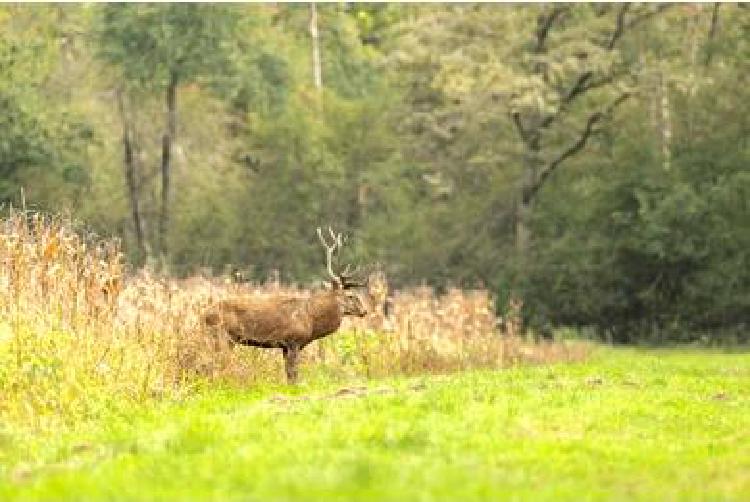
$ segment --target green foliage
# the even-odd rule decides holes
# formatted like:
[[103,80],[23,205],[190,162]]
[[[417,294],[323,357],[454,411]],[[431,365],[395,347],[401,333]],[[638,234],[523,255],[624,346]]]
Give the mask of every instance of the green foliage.
[[125,78],[147,87],[165,87],[173,74],[179,82],[209,76],[215,72],[221,72],[226,62],[226,55],[233,39],[237,17],[235,11],[230,7],[195,4],[112,4],[102,7],[99,36],[99,50],[102,58],[120,67]]
[[[9,30],[9,35],[0,42],[0,71],[5,76],[0,82],[0,180],[0,200],[18,202],[22,188],[26,188],[26,195],[36,203],[50,208],[64,206],[67,199],[77,193],[77,189],[86,183],[88,179],[83,162],[83,152],[86,144],[91,141],[94,133],[85,121],[61,107],[59,103],[39,93],[39,89],[50,76],[52,63],[57,57],[49,39],[38,39],[26,33],[15,33]],[[9,23],[12,12],[1,11],[0,23]],[[28,19],[20,15],[16,22],[21,24]],[[47,19],[41,18],[38,25],[44,26]]]
[[[70,210],[101,233],[122,236],[129,258],[141,264],[124,170],[123,125],[114,93],[121,90],[130,123],[137,195],[145,242],[157,243],[165,89],[171,78],[176,82],[177,131],[173,139],[171,213],[163,265],[174,273],[188,274],[203,266],[218,271],[237,266],[261,281],[278,269],[283,279],[306,282],[320,276],[323,262],[313,229],[330,224],[352,236],[346,260],[383,263],[393,285],[482,286],[493,289],[501,312],[511,297],[521,295],[529,317],[539,325],[592,325],[619,340],[669,339],[722,338],[720,330],[742,331],[750,293],[747,275],[747,141],[748,9],[730,5],[383,5],[369,4],[319,5],[317,11],[323,86],[314,88],[309,5],[132,5],[6,6],[0,12],[5,35],[0,45],[0,199],[17,199],[23,186],[28,203],[55,210]],[[552,170],[544,171],[580,139],[592,117],[598,117],[582,144]],[[529,229],[528,252],[518,252],[518,228]],[[520,209],[532,188],[529,222]]]
[[[750,159],[742,126],[724,128],[721,134],[706,135],[681,129],[670,169],[665,171],[656,142],[624,121],[613,142],[619,146],[608,155],[603,147],[597,165],[586,166],[565,182],[559,183],[538,211],[536,223],[540,236],[534,252],[534,267],[525,284],[530,298],[535,300],[533,316],[540,322],[598,326],[604,334],[610,331],[616,341],[684,341],[699,338],[706,340],[746,341],[747,313],[750,308],[748,264],[750,237],[743,222],[749,221],[747,164]],[[677,116],[680,129],[700,124],[700,129],[716,131],[736,120],[737,104],[746,102],[747,97],[716,101],[714,84],[692,96],[676,94],[678,99],[693,103],[711,99],[714,106],[702,108],[701,115]]]

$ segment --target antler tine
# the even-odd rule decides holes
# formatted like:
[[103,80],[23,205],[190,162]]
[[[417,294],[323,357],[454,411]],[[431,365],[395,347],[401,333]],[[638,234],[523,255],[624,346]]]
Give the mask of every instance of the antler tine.
[[345,267],[344,271],[339,274],[341,276],[351,277],[355,276],[361,272],[361,268],[359,265],[355,266],[353,270],[351,270],[351,265],[347,264]]
[[[335,239],[333,244],[329,245],[325,239],[319,226],[317,229],[317,233],[326,251],[326,260],[327,270],[331,278],[335,282],[340,283],[340,280],[334,272],[332,265],[332,258],[337,246]],[[332,232],[329,226],[329,232],[333,233]]]
[[343,286],[363,287],[367,284],[367,280],[363,280],[360,276],[361,268],[359,265],[355,266],[353,270],[351,270],[351,265],[347,264],[343,272],[339,274]]
[[352,280],[360,271],[360,267],[356,266],[353,271],[351,265],[347,264],[343,270],[337,274],[333,269],[333,258],[334,254],[340,251],[346,241],[346,237],[341,233],[336,233],[329,225],[328,232],[330,239],[330,244],[323,233],[320,227],[317,227],[317,233],[319,238],[326,250],[327,270],[332,280],[341,287],[348,286],[355,286],[360,285],[360,281]]
[[319,239],[326,250],[330,249],[330,247],[328,243],[322,233],[321,227],[317,227],[317,234],[319,238]]
[[330,226],[328,227],[329,233],[335,246],[339,249],[343,246],[342,235],[341,233],[335,233]]

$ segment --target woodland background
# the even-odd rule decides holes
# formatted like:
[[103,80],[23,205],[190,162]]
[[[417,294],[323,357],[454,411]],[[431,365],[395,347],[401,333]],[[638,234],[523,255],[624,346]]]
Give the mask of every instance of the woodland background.
[[129,263],[180,276],[237,270],[248,280],[264,282],[268,277],[304,284],[322,276],[323,260],[314,228],[328,224],[350,235],[350,261],[382,264],[394,288],[425,284],[436,287],[487,288],[501,315],[514,298],[522,298],[526,323],[543,334],[561,326],[583,327],[594,336],[618,342],[741,341],[747,338],[750,307],[750,71],[750,9],[741,4],[406,5],[404,4],[132,4],[2,5],[0,11],[0,197],[5,204],[70,215],[96,234],[121,237]]

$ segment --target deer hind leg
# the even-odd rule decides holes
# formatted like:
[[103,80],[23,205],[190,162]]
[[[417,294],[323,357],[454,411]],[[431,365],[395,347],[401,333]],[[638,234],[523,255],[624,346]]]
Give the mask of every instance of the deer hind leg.
[[298,379],[298,362],[299,348],[295,345],[290,345],[290,346],[282,348],[285,362],[285,368],[288,384],[296,384]]
[[236,344],[234,340],[229,334],[224,331],[220,330],[215,330],[212,334],[214,352],[218,353],[232,349],[233,349]]

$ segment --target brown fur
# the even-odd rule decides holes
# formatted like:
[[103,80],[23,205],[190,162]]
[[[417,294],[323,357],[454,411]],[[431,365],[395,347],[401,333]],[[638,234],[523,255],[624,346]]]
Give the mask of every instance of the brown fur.
[[288,381],[293,384],[297,379],[297,360],[299,351],[314,340],[324,337],[336,331],[345,315],[364,316],[367,312],[363,299],[350,289],[333,286],[329,291],[313,292],[309,298],[301,298],[280,296],[235,298],[223,300],[208,308],[202,317],[205,326],[217,328],[227,334],[233,343],[266,348],[279,348],[283,351]]

